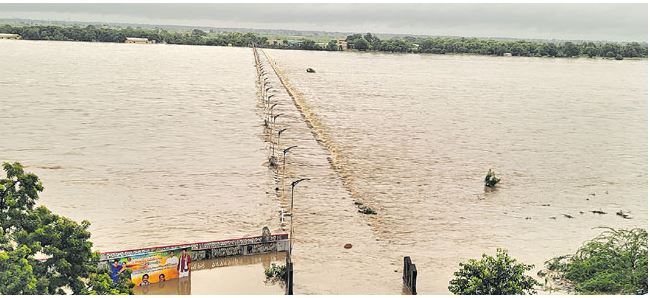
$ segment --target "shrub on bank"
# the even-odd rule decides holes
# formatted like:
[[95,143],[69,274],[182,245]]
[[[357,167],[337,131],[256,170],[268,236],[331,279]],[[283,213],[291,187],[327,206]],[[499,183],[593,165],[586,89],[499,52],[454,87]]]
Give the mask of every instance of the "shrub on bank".
[[497,249],[497,257],[489,256],[484,253],[481,260],[471,259],[466,263],[460,263],[460,270],[454,273],[454,278],[450,281],[448,289],[454,294],[465,295],[512,295],[533,294],[537,293],[534,287],[540,285],[536,280],[529,276],[525,275],[526,271],[531,270],[534,266],[517,262],[517,260],[508,256],[507,251],[502,249]]
[[583,244],[575,254],[557,257],[546,262],[546,267],[550,273],[556,273],[558,277],[557,282],[566,284],[570,290],[582,294],[648,294],[648,265],[647,230],[638,228],[628,230],[624,229],[617,230],[610,228],[595,238]]

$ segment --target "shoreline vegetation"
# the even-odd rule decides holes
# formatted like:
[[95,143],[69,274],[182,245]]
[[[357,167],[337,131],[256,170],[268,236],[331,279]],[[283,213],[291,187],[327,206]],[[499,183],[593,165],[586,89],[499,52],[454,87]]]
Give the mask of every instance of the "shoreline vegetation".
[[89,25],[84,27],[76,26],[34,25],[17,25],[1,24],[0,33],[17,34],[26,40],[44,40],[124,43],[127,38],[145,38],[156,43],[190,45],[248,47],[253,45],[262,48],[309,50],[324,51],[343,51],[347,50],[398,53],[465,54],[496,56],[557,57],[570,57],[609,58],[620,60],[627,58],[648,58],[648,43],[630,42],[560,41],[520,40],[458,37],[419,37],[407,36],[382,39],[370,33],[349,35],[343,38],[321,42],[306,38],[282,37],[275,39],[254,33],[204,31],[199,29],[188,31],[170,31],[163,29],[134,28],[130,27],[122,28]]

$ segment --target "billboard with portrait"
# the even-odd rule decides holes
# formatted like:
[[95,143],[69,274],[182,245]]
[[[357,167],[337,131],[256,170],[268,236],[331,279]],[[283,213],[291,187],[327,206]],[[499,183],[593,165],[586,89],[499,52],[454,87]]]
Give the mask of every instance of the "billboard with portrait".
[[110,264],[111,268],[111,275],[114,280],[117,280],[118,276],[127,270],[131,270],[131,280],[137,286],[144,286],[165,281],[189,276],[191,258],[190,256],[191,246],[174,249],[148,252],[129,256],[125,256],[118,259],[113,259]]

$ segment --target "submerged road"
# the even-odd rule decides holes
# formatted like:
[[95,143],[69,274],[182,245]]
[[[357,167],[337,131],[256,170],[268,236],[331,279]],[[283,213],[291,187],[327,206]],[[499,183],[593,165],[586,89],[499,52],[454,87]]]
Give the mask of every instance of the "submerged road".
[[[294,294],[335,294],[402,293],[401,275],[402,259],[380,246],[371,226],[372,217],[359,213],[355,201],[359,200],[349,186],[350,175],[346,173],[336,146],[328,140],[326,129],[304,101],[300,93],[283,74],[282,70],[265,51],[262,55],[253,55],[263,73],[258,82],[259,90],[258,105],[262,119],[280,115],[266,128],[265,141],[269,143],[270,156],[274,153],[279,165],[277,169],[270,167],[271,175],[276,183],[275,189],[269,191],[275,193],[279,208],[290,210],[289,181],[307,177],[312,179],[295,188],[295,199],[293,213],[294,226],[292,259],[294,263]],[[272,148],[285,148],[297,145],[286,157],[286,169],[281,166],[285,161],[281,152]],[[348,243],[353,245],[350,250],[343,247]],[[279,139],[277,132],[286,128]]]

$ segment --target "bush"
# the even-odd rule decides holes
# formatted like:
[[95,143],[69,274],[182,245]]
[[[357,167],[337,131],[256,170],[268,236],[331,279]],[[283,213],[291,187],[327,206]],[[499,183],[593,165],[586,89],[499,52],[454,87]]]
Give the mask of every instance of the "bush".
[[499,183],[501,179],[497,177],[496,178],[496,173],[490,169],[489,170],[484,179],[485,185],[485,186],[490,187],[495,187],[497,183]]
[[265,273],[267,280],[286,280],[286,267],[285,265],[281,265],[271,264],[271,266],[265,269]]
[[510,295],[533,294],[537,293],[534,287],[540,285],[536,280],[531,277],[524,274],[526,271],[531,270],[534,266],[521,263],[517,263],[515,259],[509,257],[506,250],[498,249],[496,258],[485,254],[484,253],[481,260],[470,259],[466,264],[460,263],[461,269],[454,273],[454,279],[450,281],[448,289],[454,294],[467,295]]
[[570,285],[570,289],[581,294],[648,294],[648,264],[647,233],[645,229],[616,230],[610,228],[595,238],[583,244],[574,255],[563,256],[554,258],[546,262],[546,267],[550,272],[559,273],[560,282],[565,282]]

